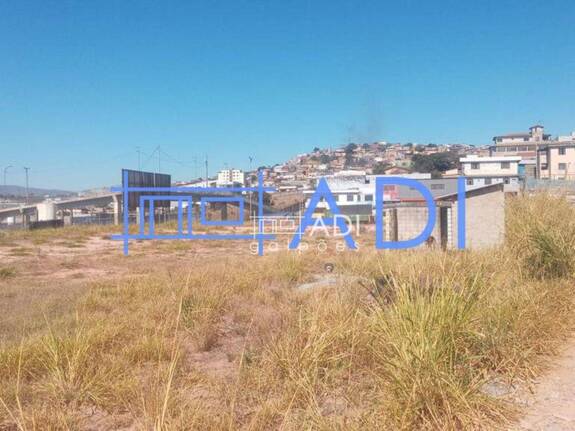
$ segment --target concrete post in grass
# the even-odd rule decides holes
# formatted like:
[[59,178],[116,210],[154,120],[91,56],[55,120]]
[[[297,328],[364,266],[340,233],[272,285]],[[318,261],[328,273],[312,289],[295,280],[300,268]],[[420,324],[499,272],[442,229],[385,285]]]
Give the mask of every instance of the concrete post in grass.
[[[113,195],[113,203],[114,221],[114,225],[119,225],[120,223],[120,211],[121,207],[119,203],[118,197],[117,195]],[[139,212],[136,213],[139,214]]]

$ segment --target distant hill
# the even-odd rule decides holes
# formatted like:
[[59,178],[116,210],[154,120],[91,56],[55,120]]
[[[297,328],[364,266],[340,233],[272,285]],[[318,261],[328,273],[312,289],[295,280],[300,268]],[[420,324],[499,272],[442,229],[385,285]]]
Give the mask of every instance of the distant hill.
[[[53,197],[60,196],[65,196],[74,195],[77,193],[73,192],[55,189],[50,189],[36,188],[30,187],[29,192],[30,196],[38,196],[42,197],[47,196]],[[10,196],[22,197],[26,195],[26,188],[22,186],[10,185],[5,185],[7,186],[0,185],[0,196],[5,197]]]

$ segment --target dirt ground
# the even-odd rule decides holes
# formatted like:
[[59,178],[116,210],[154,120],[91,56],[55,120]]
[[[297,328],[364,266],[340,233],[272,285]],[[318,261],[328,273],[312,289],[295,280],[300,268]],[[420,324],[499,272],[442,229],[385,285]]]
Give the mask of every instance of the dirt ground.
[[[159,272],[176,272],[183,269],[190,270],[222,257],[235,255],[249,258],[256,253],[256,241],[223,241],[203,240],[189,241],[185,240],[171,241],[157,240],[151,241],[131,240],[129,244],[129,256],[123,256],[123,241],[111,239],[111,235],[119,233],[116,226],[103,226],[87,232],[71,230],[44,232],[39,236],[32,233],[7,239],[0,235],[0,270],[7,271],[4,275],[0,272],[0,342],[18,340],[23,333],[32,334],[35,328],[29,327],[29,322],[44,322],[70,311],[93,283],[148,275]],[[274,244],[266,243],[266,255],[287,249],[288,236],[280,236]],[[251,226],[213,229],[208,233],[245,234],[254,231]],[[332,243],[323,253],[328,257],[336,250]]]
[[575,340],[571,342],[558,358],[552,359],[549,371],[539,378],[533,387],[533,392],[529,395],[522,397],[525,404],[525,415],[520,421],[515,430],[552,431],[560,431],[575,430]]
[[0,274],[0,342],[18,339],[23,332],[30,333],[29,322],[43,322],[73,309],[78,300],[86,293],[91,283],[149,274],[155,271],[171,271],[195,262],[199,264],[221,254],[249,253],[248,244],[227,241],[212,245],[202,241],[130,241],[130,255],[123,256],[121,241],[111,240],[109,233],[76,237],[61,237],[55,234],[41,241],[25,238],[0,243],[0,266],[7,274]]
[[[184,266],[200,265],[220,256],[251,254],[250,243],[243,241],[130,241],[130,256],[122,256],[122,241],[112,241],[104,229],[101,233],[62,239],[57,234],[42,240],[24,237],[15,241],[0,243],[0,267],[4,272],[0,273],[0,343],[15,341],[24,333],[43,332],[45,325],[41,322],[50,321],[65,313],[70,313],[87,292],[91,283],[149,274],[160,269],[167,272],[180,269]],[[521,397],[520,402],[525,413],[513,430],[575,430],[575,342],[572,342],[533,387],[530,394]],[[218,329],[220,342],[216,348],[203,351],[190,351],[185,355],[190,366],[216,376],[234,379],[236,369],[229,357],[239,355],[246,338],[235,331],[233,321],[224,321]],[[37,327],[30,327],[30,322],[39,322]]]

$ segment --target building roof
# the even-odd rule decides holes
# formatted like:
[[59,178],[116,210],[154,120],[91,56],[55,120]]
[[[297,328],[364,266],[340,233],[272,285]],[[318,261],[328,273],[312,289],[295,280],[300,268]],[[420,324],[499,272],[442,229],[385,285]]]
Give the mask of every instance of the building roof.
[[414,172],[410,169],[405,167],[397,166],[392,166],[387,168],[383,171],[386,173],[411,173]]
[[[425,179],[417,180],[421,183],[429,190],[434,198],[437,198],[446,194],[455,193],[457,192],[457,178],[442,178],[440,179]],[[418,190],[408,186],[396,186],[398,189],[397,198],[401,201],[421,201],[424,199],[421,195]]]
[[[434,200],[457,200],[458,191],[457,186],[458,178],[439,178],[437,179],[423,179],[417,180],[421,183],[429,190]],[[419,191],[412,187],[400,185],[389,185],[395,189],[390,190],[386,189],[384,194],[393,202],[399,203],[416,202],[424,202],[425,200]],[[495,183],[495,184],[476,186],[466,186],[465,192],[466,196],[487,193],[495,191],[503,190],[503,183]],[[366,184],[362,187],[358,187],[350,189],[335,189],[331,190],[332,194],[351,193],[356,193],[371,194],[375,193],[375,188],[373,184]],[[369,206],[373,206],[374,202],[357,203],[350,205],[341,205],[340,209],[346,207]],[[315,190],[304,190],[304,195],[311,195]]]
[[538,150],[539,152],[543,152],[547,150],[549,148],[571,148],[575,147],[575,141],[552,141],[554,142],[549,142],[545,143],[545,145],[540,146]]
[[[418,181],[424,184],[431,193],[435,200],[446,200],[452,197],[457,198],[458,190],[457,184],[458,180],[457,178],[441,178],[443,179],[420,180]],[[410,187],[403,186],[399,186],[398,200],[405,202],[423,201],[424,199],[418,191]],[[466,186],[466,196],[470,193],[479,190],[486,192],[496,191],[500,189],[503,190],[503,183],[496,183],[491,185],[471,186]],[[432,188],[433,185],[439,185],[441,184],[445,187],[441,188]]]
[[372,214],[373,206],[371,202],[364,203],[359,203],[351,205],[343,205],[338,207],[341,214],[344,215],[365,215],[369,216]]
[[[504,183],[497,183],[489,185],[485,185],[467,189],[465,193],[466,197],[475,196],[499,191],[504,192]],[[444,200],[449,200],[453,201],[457,200],[458,194],[457,192],[448,195],[442,196],[437,199]]]
[[493,136],[495,137],[492,139],[503,138],[527,138],[531,137],[531,134],[529,133],[513,133],[509,134]]
[[482,156],[484,157],[473,155],[468,156],[459,158],[461,163],[477,163],[477,162],[481,163],[502,162],[517,162],[521,161],[522,157],[518,156]]
[[[499,138],[532,138],[532,135],[529,133],[514,133],[510,134],[493,136],[493,140],[495,140]],[[543,140],[547,140],[552,136],[549,134],[543,134]],[[497,145],[503,145],[516,144],[518,143],[500,143]],[[526,141],[529,142],[536,143],[542,141]]]

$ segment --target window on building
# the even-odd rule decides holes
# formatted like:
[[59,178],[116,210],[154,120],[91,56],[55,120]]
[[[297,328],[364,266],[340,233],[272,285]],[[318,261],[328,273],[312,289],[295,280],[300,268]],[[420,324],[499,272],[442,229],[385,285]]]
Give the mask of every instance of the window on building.
[[431,184],[430,187],[431,190],[443,190],[445,189],[445,185],[443,184],[438,183],[434,184]]
[[541,170],[547,170],[548,168],[548,167],[547,163],[543,163],[542,165],[541,163]]
[[474,184],[474,180],[472,179],[467,179],[466,182],[467,185],[472,185]]
[[510,167],[510,162],[501,162],[501,169],[509,169]]
[[567,164],[565,163],[559,163],[558,166],[558,170],[563,171],[565,171],[567,167]]
[[354,200],[354,195],[352,194],[347,194],[347,202],[353,202]]
[[480,165],[479,163],[475,162],[473,163],[471,163],[471,169],[475,169],[473,170],[479,169]]
[[504,184],[510,184],[510,179],[508,178],[504,178]]
[[558,154],[561,155],[565,155],[566,153],[566,148],[559,148],[558,150]]
[[366,194],[365,197],[365,201],[371,202],[372,200],[373,202],[373,195],[371,194]]
[[492,183],[492,179],[490,178],[486,178],[485,181],[485,185],[491,185]]

